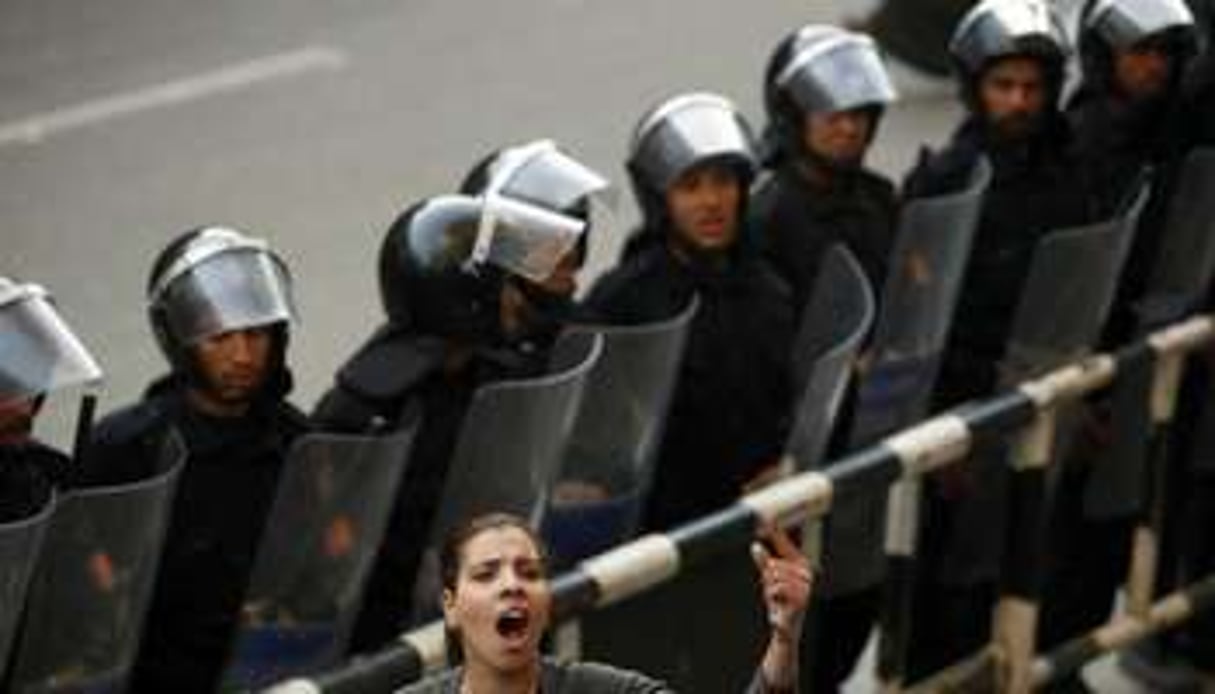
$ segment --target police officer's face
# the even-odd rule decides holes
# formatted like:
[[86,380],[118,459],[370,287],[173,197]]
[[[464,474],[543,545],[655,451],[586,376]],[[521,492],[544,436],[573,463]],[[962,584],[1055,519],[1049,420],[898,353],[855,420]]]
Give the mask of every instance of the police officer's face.
[[212,405],[222,408],[240,407],[250,402],[264,384],[268,373],[272,342],[271,329],[262,327],[234,330],[205,338],[195,345],[195,354],[198,366],[209,388],[201,395]]
[[863,159],[873,131],[874,117],[870,109],[860,108],[832,112],[810,112],[806,114],[802,130],[804,145],[810,152],[829,161],[843,165],[856,165]]
[[734,170],[725,164],[711,163],[690,169],[672,183],[666,193],[666,204],[675,232],[683,242],[698,250],[705,251],[724,250],[732,245],[737,235],[738,214],[742,193],[740,182]]
[[1132,100],[1150,99],[1162,95],[1168,86],[1172,68],[1172,61],[1168,52],[1164,47],[1152,44],[1137,44],[1129,48],[1114,51],[1113,71],[1115,83],[1122,94]]
[[6,400],[0,399],[0,445],[11,445],[21,443],[28,439],[32,430],[33,422],[37,408],[35,400],[31,398],[13,398]]
[[1028,57],[1011,57],[996,61],[982,73],[979,83],[979,100],[983,113],[992,129],[1006,138],[1017,139],[1031,134],[1036,123],[1044,113],[1047,106],[1047,86],[1043,68],[1038,60]]

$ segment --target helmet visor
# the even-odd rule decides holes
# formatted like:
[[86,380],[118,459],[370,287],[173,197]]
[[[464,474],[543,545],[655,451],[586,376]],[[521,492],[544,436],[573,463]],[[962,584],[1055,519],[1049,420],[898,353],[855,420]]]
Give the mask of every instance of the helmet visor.
[[795,56],[777,78],[778,86],[790,94],[795,103],[805,112],[833,112],[891,103],[897,94],[871,40],[866,37],[841,35],[815,44]]
[[175,337],[185,344],[193,344],[203,339],[234,330],[264,326],[291,320],[295,315],[289,273],[280,259],[265,250],[249,247],[244,247],[217,253],[185,271],[166,286],[157,301],[165,311],[169,327]]
[[550,211],[540,207],[491,193],[484,200],[476,242],[469,260],[474,265],[488,263],[530,280],[539,282],[548,278],[564,256],[574,248],[585,229],[587,223],[576,218]]
[[0,290],[0,400],[37,396],[69,385],[99,382],[103,374],[97,363],[47,299],[46,291],[34,285],[19,285]]
[[582,202],[594,198],[609,207],[615,207],[614,190],[607,179],[559,150],[552,141],[539,141],[504,151],[494,169],[487,191],[557,211],[570,211]]
[[694,166],[710,159],[726,158],[735,160],[752,170],[755,162],[750,131],[729,102],[722,98],[706,94],[693,94],[675,98],[657,109],[642,123],[637,132],[632,160],[651,185],[660,190],[665,190],[678,178]]
[[1112,46],[1118,48],[1127,48],[1150,36],[1174,29],[1193,27],[1194,19],[1188,7],[1180,0],[1108,0],[1100,3],[1093,9],[1088,25]]
[[989,60],[1027,52],[1043,56],[1049,52],[1061,58],[1065,52],[1063,35],[1055,17],[1046,3],[1038,0],[988,0],[970,11],[963,19],[954,35],[950,45],[950,52],[972,72],[978,72]]

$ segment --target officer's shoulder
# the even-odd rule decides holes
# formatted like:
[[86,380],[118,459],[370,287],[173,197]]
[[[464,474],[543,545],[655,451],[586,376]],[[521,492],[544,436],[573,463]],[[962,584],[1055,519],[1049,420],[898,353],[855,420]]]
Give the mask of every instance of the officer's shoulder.
[[337,375],[338,385],[361,397],[377,401],[397,399],[405,395],[422,382],[441,365],[444,351],[441,339],[412,334],[402,329],[386,325],[377,330],[340,369]]
[[872,197],[884,200],[894,201],[897,195],[896,185],[890,178],[883,174],[867,168],[863,168],[858,171],[858,179],[861,189],[867,194]]
[[298,435],[305,433],[312,428],[311,422],[306,413],[305,413],[293,403],[284,400],[279,403],[276,408],[276,414],[281,424],[293,434]]
[[623,258],[621,262],[598,278],[588,293],[586,303],[593,308],[600,307],[602,302],[637,290],[641,282],[658,272],[664,265],[663,250],[659,244],[652,243]]
[[167,421],[167,410],[159,398],[151,398],[120,407],[100,419],[94,427],[92,433],[92,441],[94,445],[107,446],[121,446],[141,440],[163,429]]
[[686,305],[690,288],[674,274],[664,248],[657,244],[631,257],[599,279],[583,301],[587,314],[604,324],[633,325],[668,318]]
[[925,146],[921,148],[915,164],[904,180],[903,191],[903,198],[930,197],[955,192],[963,187],[981,154],[978,150],[957,142],[952,142],[943,148],[935,149]]

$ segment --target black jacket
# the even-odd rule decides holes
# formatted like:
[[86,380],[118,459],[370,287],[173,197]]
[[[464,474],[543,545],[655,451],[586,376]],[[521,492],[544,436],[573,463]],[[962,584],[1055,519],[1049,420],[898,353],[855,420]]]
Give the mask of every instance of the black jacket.
[[1071,153],[1070,131],[1060,118],[1045,128],[1042,135],[1018,146],[999,145],[987,136],[981,123],[972,118],[962,124],[944,150],[924,155],[905,181],[905,197],[934,196],[961,189],[979,156],[987,155],[994,173],[984,199],[947,344],[935,400],[937,407],[951,406],[964,400],[989,394],[996,384],[996,367],[1004,353],[1012,322],[1038,241],[1052,231],[1094,221],[1094,206],[1079,164]]
[[757,234],[765,257],[791,286],[799,313],[806,303],[817,277],[823,253],[834,243],[842,243],[857,257],[875,291],[881,290],[893,241],[898,211],[893,185],[885,178],[869,171],[837,172],[828,186],[812,185],[797,163],[784,162],[759,184],[751,200],[751,229]]
[[598,280],[585,303],[591,315],[613,324],[638,324],[668,318],[685,308],[694,295],[699,295],[700,307],[690,328],[685,356],[671,403],[645,515],[647,529],[662,529],[728,504],[740,494],[740,486],[766,465],[775,462],[783,447],[792,399],[790,353],[795,321],[788,287],[761,258],[741,252],[717,269],[678,259],[663,242],[640,245],[625,262]]
[[188,454],[180,475],[163,552],[133,676],[132,692],[213,692],[225,663],[249,577],[288,448],[307,428],[304,415],[276,396],[257,401],[248,414],[238,418],[217,418],[202,414],[187,403],[185,386],[170,377],[153,384],[140,402],[111,414],[98,423],[85,462],[84,485],[116,484],[140,480],[162,472],[161,447],[170,430],[180,435]]
[[465,415],[477,387],[501,379],[532,376],[542,372],[547,360],[548,343],[521,342],[496,348],[485,347],[473,348],[459,367],[451,367],[452,346],[443,338],[415,333],[389,324],[379,328],[338,371],[334,386],[319,401],[312,415],[313,425],[324,431],[359,433],[413,426],[419,427],[406,465],[383,541],[367,583],[363,604],[352,635],[351,652],[369,651],[392,640],[406,624],[412,605],[413,586],[443,491],[451,456],[457,443]]
[[[1070,133],[1063,118],[1055,118],[1037,136],[1015,146],[991,140],[980,120],[965,120],[943,151],[924,156],[906,180],[906,197],[933,196],[960,189],[979,156],[986,156],[992,167],[992,179],[985,195],[934,395],[934,409],[944,409],[970,399],[990,396],[997,385],[999,364],[1004,355],[1037,243],[1054,231],[1094,221],[1094,206],[1077,161],[1070,151]],[[928,503],[923,506],[922,580],[949,585],[972,585],[991,580],[996,575],[1004,520],[1005,469],[999,447],[983,441],[965,466],[952,466],[935,475],[926,487]]]
[[[1068,115],[1076,135],[1076,151],[1085,175],[1092,185],[1101,217],[1110,217],[1117,213],[1145,182],[1150,186],[1150,196],[1140,218],[1103,337],[1103,347],[1114,348],[1127,341],[1147,323],[1166,322],[1173,317],[1153,317],[1137,313],[1137,306],[1146,293],[1155,261],[1161,247],[1168,202],[1171,197],[1180,163],[1190,143],[1180,81],[1175,81],[1167,95],[1148,103],[1132,104],[1114,95],[1107,79],[1096,78],[1084,84],[1068,106]],[[1111,70],[1101,61],[1093,61],[1093,70]]]

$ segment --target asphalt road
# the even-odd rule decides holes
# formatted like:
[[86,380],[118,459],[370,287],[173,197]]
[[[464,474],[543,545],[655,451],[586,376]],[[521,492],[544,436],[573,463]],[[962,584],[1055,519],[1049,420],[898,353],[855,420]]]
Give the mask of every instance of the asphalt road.
[[[379,320],[373,261],[382,235],[397,212],[423,196],[451,190],[481,154],[507,143],[550,136],[622,184],[624,144],[636,119],[648,106],[671,94],[700,88],[732,97],[759,124],[760,75],[770,47],[791,27],[840,15],[829,3],[780,0],[757,3],[681,0],[609,3],[578,0],[515,0],[511,2],[348,0],[221,0],[204,3],[156,0],[113,0],[102,5],[64,0],[8,0],[0,5],[0,199],[0,227],[4,238],[0,273],[48,285],[70,321],[101,360],[109,376],[103,410],[137,397],[146,381],[164,367],[145,324],[142,293],[151,260],[168,239],[198,224],[226,222],[265,237],[288,258],[295,274],[301,323],[294,333],[290,356],[298,379],[296,401],[308,407],[330,381],[332,372]],[[928,102],[894,112],[873,155],[878,166],[899,173],[923,138],[937,138],[947,105]],[[635,219],[631,198],[624,193],[616,219],[618,232],[597,236],[591,270],[610,264],[622,230]]]

